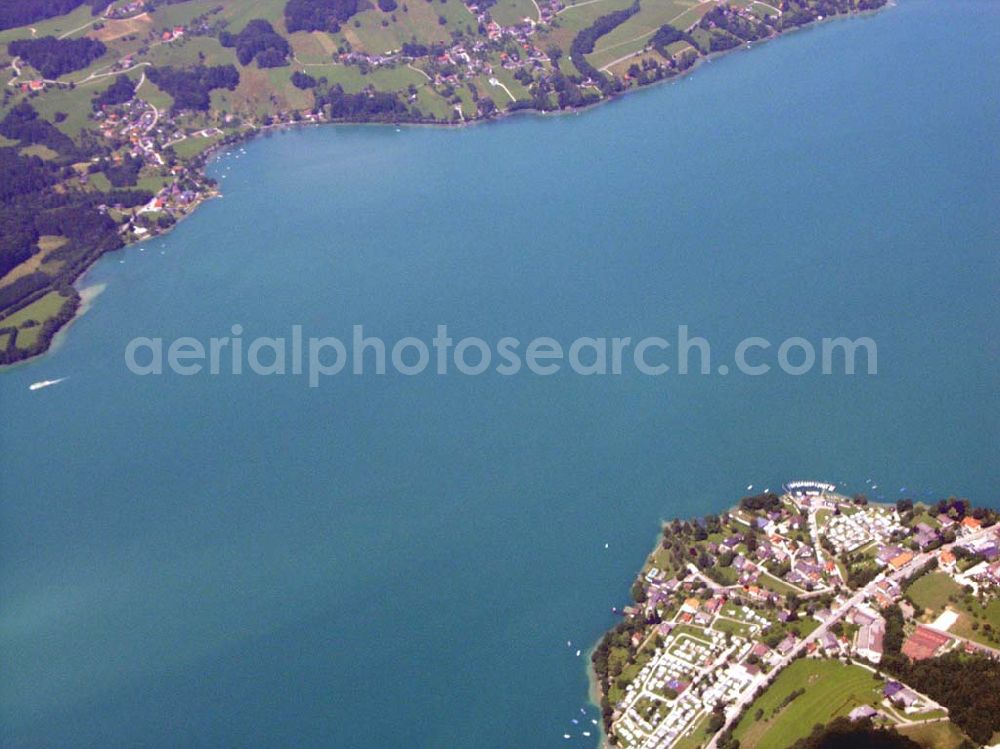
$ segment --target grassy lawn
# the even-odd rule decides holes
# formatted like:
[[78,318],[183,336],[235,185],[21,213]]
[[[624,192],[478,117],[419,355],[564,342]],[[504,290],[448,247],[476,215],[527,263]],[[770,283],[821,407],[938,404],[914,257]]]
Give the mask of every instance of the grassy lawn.
[[[135,189],[146,190],[155,193],[164,187],[168,180],[157,173],[148,173],[140,176]],[[208,140],[199,138],[197,140]],[[187,142],[182,140],[182,143]]]
[[25,156],[37,156],[44,160],[50,160],[55,158],[59,155],[57,152],[46,146],[41,144],[34,144],[21,149],[20,153]]
[[46,272],[56,272],[61,265],[61,261],[45,261],[47,253],[59,248],[68,241],[65,237],[53,235],[44,235],[39,238],[37,245],[40,251],[10,270],[0,281],[0,286],[5,286],[22,277],[39,270]]
[[[59,312],[67,299],[58,292],[52,291],[26,307],[0,320],[0,327],[18,327],[16,345],[22,349],[27,349],[35,343],[41,330],[41,323]],[[37,321],[38,325],[27,327],[21,327],[29,320]]]
[[[35,38],[49,35],[60,36],[83,25],[88,24],[94,20],[89,5],[85,4],[69,14],[31,24],[37,33]],[[18,27],[0,32],[0,45],[6,48],[7,43],[15,39],[32,38],[30,31],[25,27]],[[71,36],[75,37],[82,35],[87,29],[83,29]]]
[[[962,613],[958,621],[953,626],[950,631],[960,636],[994,648],[1000,648],[1000,643],[997,638],[1000,633],[1000,599],[994,599],[984,608],[975,603],[971,610],[963,604],[960,606]],[[984,624],[989,624],[994,634],[994,639],[990,639],[983,630]],[[979,624],[978,629],[972,629],[975,623]],[[978,618],[973,616],[973,612],[978,614]]]
[[148,78],[143,80],[142,84],[137,89],[137,96],[159,110],[164,111],[169,110],[173,103],[173,97],[163,91],[154,84]]
[[[950,576],[943,572],[935,572],[919,578],[907,591],[917,607],[932,612],[923,618],[930,621],[949,605],[961,614],[950,630],[954,634],[994,648],[1000,647],[1000,599],[994,599],[984,607],[974,600],[967,601],[964,591]],[[984,628],[987,624],[995,636],[991,640]],[[954,603],[949,599],[955,597]]]
[[803,593],[804,591],[793,586],[766,572],[762,572],[758,580],[758,584],[780,594],[786,595]]
[[957,749],[965,739],[963,732],[949,721],[939,721],[933,723],[897,728],[899,732],[908,737],[927,749]]
[[[204,65],[210,65],[234,64],[238,66],[242,75],[243,68],[238,65],[235,52],[232,48],[225,48],[220,45],[217,39],[209,37],[191,37],[185,36],[180,40],[152,47],[147,55],[142,59],[147,60],[157,66],[181,66],[197,64],[199,60],[199,52],[205,55]],[[183,7],[180,5],[167,7]]]
[[502,26],[511,26],[521,23],[526,17],[539,22],[538,10],[533,0],[499,0],[496,4],[489,8],[492,18]]
[[418,89],[418,97],[415,105],[426,115],[433,114],[440,120],[449,121],[452,111],[451,105],[430,86],[424,86]]
[[739,578],[739,572],[734,566],[724,567],[716,566],[712,571],[711,577],[725,585],[735,585]]
[[753,627],[747,624],[726,619],[717,618],[712,626],[715,630],[732,634],[749,639],[753,631]]
[[545,47],[553,44],[564,50],[567,54],[560,62],[560,67],[565,72],[576,70],[568,60],[568,51],[573,38],[583,29],[589,26],[598,18],[611,12],[629,7],[632,0],[601,0],[589,3],[585,0],[580,0],[579,7],[574,7],[574,3],[569,3],[567,8],[556,16],[552,31],[547,35]]
[[[192,136],[174,144],[173,148],[179,158],[185,160],[189,159],[201,153],[220,140],[223,136],[216,135],[208,137]],[[157,187],[147,187],[155,192],[162,188],[162,179],[157,177],[159,181]]]
[[53,120],[56,112],[62,112],[68,115],[64,121],[55,125],[60,130],[73,138],[77,137],[82,129],[92,129],[97,125],[90,119],[91,107],[91,100],[94,92],[104,88],[95,86],[79,86],[72,90],[66,89],[47,89],[44,95],[30,99],[31,104],[38,112],[41,117]]
[[[403,43],[415,38],[419,43],[450,42],[452,30],[466,31],[468,26],[474,32],[477,26],[476,19],[461,0],[434,1],[422,0],[408,0],[404,3],[400,1],[396,10],[386,14],[375,6],[357,14],[344,24],[340,34],[336,35],[337,47],[349,43],[354,50],[378,54],[398,50]],[[439,16],[446,20],[443,25],[439,23]]]
[[284,10],[287,0],[254,0],[254,2],[228,4],[222,15],[230,21],[230,28],[234,33],[242,30],[251,19],[263,19],[269,21],[279,33],[285,33],[284,16]]
[[152,14],[154,28],[159,29],[181,25],[187,25],[194,18],[209,12],[220,4],[214,0],[187,0],[187,2],[172,4],[164,4]]
[[596,67],[600,68],[624,56],[640,51],[661,26],[672,22],[696,4],[694,0],[668,0],[664,2],[642,4],[638,13],[597,41],[594,52],[586,58]]
[[94,174],[88,175],[89,185],[96,190],[102,192],[108,192],[113,189],[112,185],[105,174],[100,172]]
[[701,3],[696,5],[671,21],[671,25],[682,30],[685,30],[698,23],[701,19],[714,5],[710,3]]
[[[778,747],[786,747],[809,734],[815,724],[828,722],[834,718],[849,713],[853,708],[863,704],[878,704],[880,684],[870,672],[858,666],[849,666],[833,660],[799,659],[785,669],[761,697],[752,704],[734,732],[743,749]],[[783,708],[783,701],[796,689],[807,690]],[[759,721],[755,716],[758,710],[764,711]]]
[[949,596],[955,596],[960,597],[964,594],[962,588],[947,574],[943,572],[935,572],[923,576],[917,580],[906,591],[916,606],[938,613],[949,603]]

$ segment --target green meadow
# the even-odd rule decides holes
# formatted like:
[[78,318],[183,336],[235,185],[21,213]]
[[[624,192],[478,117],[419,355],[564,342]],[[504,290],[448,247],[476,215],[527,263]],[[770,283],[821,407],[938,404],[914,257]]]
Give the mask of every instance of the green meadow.
[[[831,660],[799,659],[782,671],[765,693],[750,706],[733,732],[742,749],[783,749],[809,734],[815,724],[828,722],[834,718],[847,714],[855,707],[866,704],[877,704],[880,700],[880,682],[867,669]],[[807,690],[787,705],[783,704],[792,693],[801,689]],[[758,711],[762,712],[761,719],[756,718]]]

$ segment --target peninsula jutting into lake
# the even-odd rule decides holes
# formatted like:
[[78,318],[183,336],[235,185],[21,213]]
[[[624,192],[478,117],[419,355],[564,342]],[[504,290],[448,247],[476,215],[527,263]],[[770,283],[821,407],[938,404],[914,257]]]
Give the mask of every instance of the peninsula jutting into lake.
[[104,253],[160,234],[221,188],[202,171],[210,152],[268,129],[298,123],[347,122],[462,124],[516,112],[563,112],[585,107],[647,85],[675,78],[717,54],[758,44],[821,20],[879,9],[887,0],[650,0],[435,0],[359,2],[355,0],[270,0],[250,3],[233,0],[23,0],[0,7],[0,62],[10,71],[0,109],[0,171],[3,231],[0,247],[0,364],[14,363],[46,351],[57,331],[73,318],[82,303],[74,282]]
[[623,620],[602,638],[592,656],[609,745],[639,749],[855,746],[906,747],[993,744],[1000,730],[1000,529],[996,512],[953,497],[927,505],[903,498],[892,505],[871,502],[864,493],[846,496],[829,483],[796,480],[780,491],[747,496],[730,512],[666,524],[660,541],[632,586],[633,604],[622,610]]

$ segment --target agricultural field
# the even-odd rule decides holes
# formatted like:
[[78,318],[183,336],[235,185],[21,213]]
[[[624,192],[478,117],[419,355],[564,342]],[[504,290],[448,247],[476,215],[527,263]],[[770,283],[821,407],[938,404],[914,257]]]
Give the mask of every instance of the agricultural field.
[[27,349],[34,345],[41,330],[41,323],[47,319],[56,315],[68,299],[58,292],[52,291],[31,304],[18,311],[0,319],[0,327],[14,327],[18,329],[15,345],[21,349]]
[[291,33],[288,38],[293,49],[293,61],[297,68],[304,69],[311,73],[310,67],[330,64],[334,56],[338,51],[338,42],[329,34],[317,31],[311,32],[302,32]]
[[939,613],[949,602],[950,597],[960,597],[964,594],[962,588],[947,574],[943,572],[934,572],[923,576],[917,580],[908,588],[907,593],[918,608],[929,609],[935,614]]
[[[977,603],[971,607],[962,605],[963,613],[951,630],[955,634],[995,648],[1000,648],[996,639],[991,639],[984,634],[983,629],[987,624],[995,634],[1000,633],[1000,599],[994,598],[984,608]],[[973,626],[979,624],[978,628]]]
[[53,235],[44,235],[39,238],[37,245],[39,251],[26,261],[13,269],[0,279],[0,287],[7,285],[18,279],[38,270],[58,270],[59,261],[55,260],[46,262],[46,257],[49,253],[65,244],[67,240],[65,237]]
[[962,731],[949,721],[943,720],[930,723],[898,727],[898,731],[916,742],[926,749],[957,749],[967,740]]
[[513,26],[524,22],[525,17],[535,22],[540,21],[540,12],[534,0],[497,0],[499,1],[489,9],[492,19],[502,26]]
[[95,20],[89,7],[85,5],[77,8],[69,14],[37,22],[29,27],[14,28],[0,31],[0,43],[6,56],[6,44],[16,39],[44,37],[49,35],[64,38],[75,37],[83,34],[89,26]]
[[[46,95],[32,99],[32,104],[40,116],[55,123],[57,128],[72,138],[76,138],[82,130],[94,128],[95,124],[91,118],[91,101],[95,92],[100,91],[104,86],[95,85],[77,86],[73,89],[64,88],[47,91]],[[55,115],[61,112],[67,116],[60,122]]]
[[551,45],[559,47],[567,53],[565,57],[560,60],[560,65],[564,72],[576,72],[568,58],[568,50],[573,40],[580,31],[594,23],[598,18],[614,11],[627,8],[632,4],[632,0],[582,0],[576,4],[568,3],[566,8],[557,14],[551,25],[551,29],[546,35],[546,46]]
[[168,94],[160,89],[147,78],[143,77],[142,82],[137,89],[137,95],[154,107],[161,111],[168,111],[173,104],[173,98]]
[[[208,137],[194,136],[188,137],[172,146],[178,157],[182,159],[189,159],[197,155],[206,150],[219,141],[223,137],[217,135]],[[157,188],[162,187],[161,183]]]
[[641,4],[639,12],[599,40],[593,53],[587,56],[588,61],[599,69],[609,66],[615,61],[641,51],[660,27],[665,24],[673,24],[688,11],[695,7],[704,8],[705,13],[715,4],[710,2],[699,3],[694,0],[663,0],[662,2]]
[[[799,659],[783,670],[763,695],[752,704],[733,732],[742,749],[786,747],[809,734],[815,724],[828,722],[834,718],[847,714],[855,707],[866,704],[879,704],[881,683],[867,669],[831,660]],[[802,688],[806,691],[788,704],[783,704],[792,693]]]
[[710,715],[706,714],[692,727],[689,734],[680,738],[674,745],[672,749],[700,749],[711,738],[712,734],[707,730],[710,719]]
[[357,14],[342,26],[341,33],[334,37],[338,47],[344,46],[354,51],[376,54],[385,54],[399,50],[404,43],[415,39],[426,44],[450,41],[452,30],[470,34],[475,32],[478,22],[461,0],[408,0],[400,3],[395,11],[386,13],[375,7]]

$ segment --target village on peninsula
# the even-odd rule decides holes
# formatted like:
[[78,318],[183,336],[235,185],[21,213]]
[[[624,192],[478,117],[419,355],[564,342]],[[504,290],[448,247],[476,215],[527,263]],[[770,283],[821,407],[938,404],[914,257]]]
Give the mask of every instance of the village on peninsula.
[[[633,602],[593,651],[591,661],[602,712],[606,745],[635,749],[734,749],[836,746],[961,747],[988,746],[1000,742],[1000,527],[997,512],[954,497],[927,504],[904,498],[891,505],[870,501],[864,494],[842,495],[833,484],[800,480],[785,485],[782,490],[744,497],[732,511],[691,520],[666,522],[660,539],[631,588]],[[823,743],[844,736],[847,743]]]
[[727,51],[746,48],[820,21],[878,10],[885,0],[424,0],[22,0],[0,6],[0,64],[8,73],[0,100],[0,216],[0,366],[45,353],[57,331],[73,319],[82,303],[76,281],[105,253],[167,231],[205,199],[220,194],[220,184],[203,173],[208,157],[215,151],[263,132],[296,124],[358,122],[460,125],[512,113],[573,111],[653,83],[673,79]]

